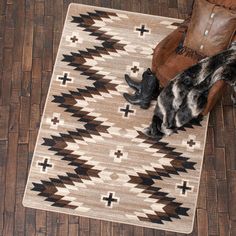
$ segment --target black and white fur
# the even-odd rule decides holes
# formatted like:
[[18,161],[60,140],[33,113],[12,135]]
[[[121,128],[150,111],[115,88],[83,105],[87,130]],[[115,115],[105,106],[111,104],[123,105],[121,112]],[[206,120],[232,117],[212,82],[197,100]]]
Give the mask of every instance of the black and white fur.
[[225,81],[236,90],[236,42],[234,42],[229,49],[211,57],[208,57],[202,60],[198,63],[179,74],[173,79],[169,83],[161,92],[157,99],[157,103],[154,112],[152,123],[145,134],[155,137],[172,134],[175,130],[184,125],[201,114],[207,102],[208,93],[213,84],[219,80],[223,80]]

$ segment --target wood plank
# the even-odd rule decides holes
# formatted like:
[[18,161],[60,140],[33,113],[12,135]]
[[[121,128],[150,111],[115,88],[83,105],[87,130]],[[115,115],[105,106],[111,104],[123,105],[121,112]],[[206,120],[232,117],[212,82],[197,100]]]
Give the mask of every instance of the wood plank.
[[26,169],[27,171],[28,157],[28,145],[26,144],[19,144],[18,147],[17,169],[16,184],[16,200],[15,215],[15,219],[14,236],[25,236],[25,209],[22,204],[23,195],[25,187],[27,176]]
[[59,214],[58,220],[57,223],[57,236],[63,236],[68,235],[68,215],[63,214]]
[[[4,35],[5,25],[5,15],[0,15],[0,38],[3,39],[4,39]],[[3,45],[3,41],[5,40],[2,40],[2,44],[0,45]]]
[[[103,231],[101,230],[104,230],[105,228],[104,235],[105,236],[105,235],[109,235],[111,234],[106,234],[106,230],[109,230],[109,222],[101,221],[102,220],[93,219],[89,219],[89,233],[90,235],[99,236]],[[103,223],[105,222],[105,224]],[[102,228],[103,225],[103,229]],[[107,225],[107,229],[106,227]]]
[[33,44],[33,36],[34,32],[33,23],[33,18],[34,4],[34,0],[30,0],[32,1],[27,1],[27,5],[26,3],[27,8],[25,21],[25,25],[24,42],[23,46],[22,65],[22,70],[25,71],[31,71],[32,67],[32,62]]
[[198,235],[208,235],[208,215],[206,210],[204,209],[197,209],[197,219],[198,231]]
[[9,106],[0,106],[0,140],[7,140],[8,136],[8,130],[9,118],[9,114],[10,110]]
[[30,130],[29,133],[29,164],[31,164],[31,160],[33,156],[33,154],[35,147],[37,136],[38,132],[38,128],[37,130]]
[[214,139],[214,128],[212,127],[208,127],[207,134],[206,144],[205,149],[205,153],[204,151],[205,156],[212,155],[214,155],[215,148]]
[[46,236],[47,231],[46,222],[47,218],[46,220],[46,213],[45,211],[37,210],[36,211],[36,219],[35,226],[36,236]]
[[58,1],[54,1],[53,8],[54,21],[54,25],[53,28],[54,32],[58,32],[61,33],[64,23],[63,12],[64,8],[63,10],[63,0],[56,0]]
[[120,9],[121,8],[120,4],[120,0],[111,0],[111,7],[115,9]]
[[229,219],[229,215],[226,213],[219,213],[219,224],[218,222],[219,228],[219,235],[222,236],[228,236],[230,231],[230,227],[229,223],[230,223]]
[[117,222],[112,222],[112,236],[117,236],[121,235],[121,232],[122,224],[116,223]]
[[15,62],[14,61],[12,70],[11,87],[10,102],[12,103],[19,104],[20,100],[21,90],[21,83],[22,75],[21,66],[21,62]]
[[2,90],[2,86],[1,85],[2,85],[2,81],[3,77],[2,78],[3,68],[3,47],[4,49],[3,39],[4,38],[0,37],[0,104],[1,104],[1,100],[2,96],[1,95],[2,91],[1,90]]
[[53,65],[55,62],[58,51],[60,41],[61,37],[61,32],[54,32],[53,35],[53,59],[52,57],[53,61]]
[[53,16],[54,6],[54,0],[46,0],[45,3],[45,16]]
[[5,189],[5,177],[6,169],[7,153],[7,149],[8,145],[7,141],[1,141],[0,139],[0,186],[3,186],[1,187],[0,196],[0,235],[3,235],[4,219],[4,212],[5,208],[4,207]]
[[134,226],[134,231],[133,235],[136,236],[143,236],[143,232],[144,228],[142,227]]
[[236,150],[235,145],[236,135],[236,131],[234,130],[228,130],[224,132],[224,139],[226,144],[225,148],[226,164],[227,170],[236,170]]
[[5,14],[6,10],[6,4],[7,2],[3,0],[1,1],[0,2],[0,11],[1,15]]
[[[75,216],[69,216],[69,228],[68,235],[74,236],[75,234],[75,236],[78,235],[79,229],[79,218]],[[106,236],[105,234],[104,236]]]
[[23,75],[21,83],[21,96],[25,97],[29,97],[31,94],[30,95],[31,91],[31,73],[29,72],[24,72]]
[[41,101],[41,78],[42,62],[41,58],[34,58],[33,61],[32,75],[31,86],[31,104],[35,104],[39,105]]
[[33,52],[33,58],[41,58],[43,57],[44,45],[44,27],[40,25],[36,25],[34,28],[34,38],[33,47],[34,45]]
[[233,171],[229,171],[228,175],[229,177],[229,187],[228,191],[229,199],[229,203],[228,203],[230,207],[229,206],[229,211],[230,219],[232,220],[236,220],[236,172],[234,169]]
[[[165,236],[165,231],[161,230],[154,230],[154,236]],[[134,235],[135,235],[135,234],[134,233]]]
[[42,86],[41,101],[40,105],[41,109],[41,115],[42,115],[44,107],[46,100],[46,99],[48,92],[49,86],[51,79],[51,74],[53,73],[49,72],[46,71],[45,73],[43,70],[42,75]]
[[[193,229],[191,233],[187,235],[190,236],[194,236],[198,235],[198,224],[197,217],[197,213],[196,211],[194,222]],[[183,236],[183,234],[178,233],[177,236]]]
[[47,211],[47,216],[46,227],[47,225],[46,235],[55,236],[57,236],[57,225],[59,221],[59,215],[58,213],[48,212]]
[[29,134],[30,116],[30,97],[22,97],[20,98],[21,102],[20,113],[19,122],[20,126],[19,131],[19,143],[28,143],[29,141]]
[[223,148],[216,148],[215,151],[216,156],[215,157],[215,162],[216,174],[216,178],[219,179],[226,179],[226,164],[225,149]]
[[199,208],[206,209],[206,187],[207,189],[206,184],[206,172],[204,168],[203,169],[201,174],[201,178],[199,192],[197,206]]
[[223,212],[225,213],[229,211],[228,206],[228,201],[225,200],[228,199],[228,185],[227,180],[217,180],[217,198],[218,212]]
[[216,226],[218,221],[217,206],[217,197],[216,178],[216,174],[214,170],[209,170],[207,173],[207,204],[208,222],[208,231],[210,235],[217,235],[218,233],[218,229]]
[[36,210],[34,209],[26,208],[25,217],[25,236],[32,236],[36,235],[35,222],[36,224]]
[[37,26],[40,26],[38,25],[42,26],[44,23],[45,6],[45,4],[44,0],[42,1],[38,1],[36,0],[34,6],[34,21]]
[[30,116],[30,130],[34,130],[39,129],[40,125],[40,117],[41,119],[40,112],[40,105],[36,104],[32,104],[34,105],[31,105]]
[[9,105],[9,103],[11,95],[11,85],[12,71],[3,71],[2,87],[1,102],[2,105]]
[[7,48],[13,48],[14,44],[14,33],[15,29],[13,28],[7,28],[5,29],[4,40],[4,47]]
[[217,128],[214,129],[214,137],[215,143],[217,147],[224,147],[225,145],[224,138],[223,133],[224,135],[224,124],[223,119],[224,121],[223,114],[223,108],[221,107],[215,107],[212,112],[215,117],[216,124],[215,122],[215,124]]
[[44,42],[43,59],[43,70],[46,71],[52,71],[53,61],[53,24],[53,17],[51,16],[45,16],[44,21],[45,25],[44,32]]
[[231,221],[230,224],[230,236],[235,236],[236,234],[236,221]]
[[13,62],[12,58],[13,56],[13,52],[12,48],[4,48],[3,51],[3,59],[4,57],[3,63],[3,67],[5,72],[8,72],[12,70],[12,66]]
[[7,4],[6,7],[5,11],[6,17],[6,22],[5,27],[12,28],[14,28],[14,22],[15,24],[13,15],[14,13],[14,5],[12,4]]
[[[231,130],[236,128],[234,124],[234,117],[233,110],[234,112],[233,106],[229,106],[231,105],[228,106],[224,106],[223,109],[223,115],[224,121],[223,119],[225,129],[227,130]],[[231,96],[231,93],[230,94]]]
[[4,223],[3,235],[13,235],[14,233],[14,228],[11,226],[14,225],[15,198],[16,180],[17,159],[18,135],[17,133],[16,133],[10,133],[9,136],[8,148],[8,152],[6,164],[6,168],[5,187],[6,185],[5,194],[5,199],[4,203],[5,207],[4,215],[4,219],[5,225]]
[[178,1],[176,0],[168,0],[168,8],[173,8],[178,9]]
[[[140,12],[141,10],[141,0],[132,0],[131,8],[132,6],[131,11],[136,12]],[[155,5],[156,0],[154,3]]]
[[231,95],[231,90],[232,92],[231,88],[232,89],[228,84],[223,94],[222,100],[222,104],[225,106],[232,106],[232,101],[230,97]]
[[89,224],[89,218],[83,217],[79,217],[79,235],[81,236],[85,236],[89,235],[89,229],[90,231]]
[[177,233],[173,232],[165,231],[165,236],[177,236]]
[[101,221],[101,231],[99,235],[110,236],[112,233],[112,223],[107,221]]
[[150,228],[144,228],[143,235],[146,236],[154,236],[155,232],[155,230]]
[[22,56],[24,40],[25,28],[24,30],[25,22],[25,1],[23,0],[17,0],[17,4],[14,4],[14,8],[15,22],[15,32],[14,37],[15,35],[14,42],[14,56],[13,61],[21,62],[22,58]]
[[134,226],[126,224],[123,225],[123,230],[122,234],[123,236],[127,236],[134,235]]
[[130,11],[132,7],[132,5],[131,7],[132,1],[120,0],[120,9],[125,10],[126,10]]

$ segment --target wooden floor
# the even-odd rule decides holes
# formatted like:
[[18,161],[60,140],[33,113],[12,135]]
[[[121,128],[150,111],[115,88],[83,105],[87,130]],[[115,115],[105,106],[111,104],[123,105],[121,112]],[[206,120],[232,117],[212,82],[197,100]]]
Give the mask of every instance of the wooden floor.
[[[0,236],[35,235],[41,236],[45,235],[72,236],[76,235],[85,236],[155,236],[180,236],[181,234],[171,233],[127,225],[58,214],[23,208],[21,203],[29,166],[32,156],[44,104],[63,25],[67,7],[71,1],[64,0],[0,0],[0,144]],[[207,236],[227,235],[236,236],[236,109],[232,108],[228,93],[225,93],[224,98],[211,113],[203,171],[194,228],[192,235]],[[191,9],[192,1],[188,0],[91,0],[82,1],[75,2],[167,16],[185,18]]]

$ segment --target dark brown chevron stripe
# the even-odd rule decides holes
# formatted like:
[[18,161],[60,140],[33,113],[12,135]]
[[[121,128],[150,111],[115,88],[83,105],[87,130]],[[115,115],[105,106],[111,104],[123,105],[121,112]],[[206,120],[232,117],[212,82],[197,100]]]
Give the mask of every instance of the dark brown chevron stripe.
[[[85,129],[76,129],[76,131],[69,131],[69,137],[66,138],[69,139],[73,136],[73,138],[83,140],[83,137],[88,137],[92,138],[91,134],[100,136],[102,132],[103,133],[108,133],[107,129],[111,127],[110,126],[104,125],[103,126],[104,122],[97,119],[98,117],[90,115],[90,112],[82,111],[83,107],[75,106],[76,102],[76,99],[81,100],[79,99],[83,100],[85,96],[86,97],[92,97],[90,90],[85,90],[81,92],[81,88],[80,90],[79,88],[80,92],[71,92],[71,94],[62,94],[62,96],[54,96],[54,98],[53,102],[61,104],[58,106],[61,107],[65,108],[65,111],[68,112],[72,113],[72,116],[78,118],[78,121],[83,122],[85,122],[85,126],[84,124]],[[63,135],[66,136],[68,135]]]
[[58,186],[62,187],[66,187],[62,184],[57,182],[59,181],[52,179],[50,180],[52,181],[41,181],[42,184],[37,183],[33,183],[34,187],[32,190],[33,191],[41,192],[37,195],[44,197],[45,197],[45,201],[52,202],[52,205],[50,206],[57,207],[61,207],[71,209],[75,209],[79,206],[72,205],[71,202],[72,201],[63,200],[61,199],[65,196],[55,194],[58,192],[58,191],[56,187]]
[[80,16],[72,16],[73,18],[72,23],[76,23],[79,27],[84,28],[84,31],[89,32],[90,32],[90,35],[96,37],[97,40],[105,41],[102,44],[104,48],[106,48],[107,51],[112,52],[118,52],[115,50],[124,50],[124,46],[127,46],[119,43],[119,40],[112,39],[113,36],[107,32],[100,29],[103,27],[99,27],[93,26],[95,23],[94,19],[95,20],[103,21],[103,18],[110,18],[110,16],[114,16],[118,17],[117,15],[109,12],[98,11],[94,11],[97,13],[92,13],[90,12],[86,14],[80,14]]

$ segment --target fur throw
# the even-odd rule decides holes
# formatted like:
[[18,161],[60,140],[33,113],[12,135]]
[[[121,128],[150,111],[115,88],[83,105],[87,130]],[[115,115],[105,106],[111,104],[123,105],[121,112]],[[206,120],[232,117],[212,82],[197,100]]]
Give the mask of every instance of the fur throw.
[[179,74],[173,79],[169,83],[161,92],[157,99],[157,104],[155,108],[152,124],[148,129],[148,134],[152,136],[169,135],[173,133],[177,128],[181,127],[200,115],[204,108],[207,102],[207,99],[210,88],[219,80],[223,80],[225,81],[236,90],[236,42],[233,42],[230,48],[214,56],[203,59],[198,63]]

